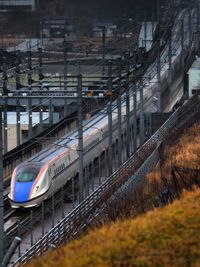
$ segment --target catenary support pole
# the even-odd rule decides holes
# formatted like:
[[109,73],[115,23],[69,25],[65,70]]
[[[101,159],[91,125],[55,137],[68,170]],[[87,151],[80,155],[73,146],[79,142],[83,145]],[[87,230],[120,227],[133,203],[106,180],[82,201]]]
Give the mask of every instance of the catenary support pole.
[[189,50],[191,50],[192,40],[192,33],[193,29],[192,24],[192,13],[191,15],[192,11],[191,6],[188,11],[189,13],[188,19],[189,29]]
[[108,91],[110,94],[110,100],[108,104],[107,110],[108,116],[108,145],[109,143],[108,150],[108,176],[110,176],[112,174],[113,170],[113,161],[112,156],[113,158],[112,141],[112,63],[110,60],[108,63]]
[[7,84],[8,80],[7,73],[7,62],[5,57],[2,58],[3,64],[3,77],[2,75],[3,83],[3,95],[7,95]]
[[[4,153],[6,153],[8,149],[8,133],[7,116],[7,101],[8,103],[7,99],[4,99],[3,102],[3,119],[4,131],[3,129],[4,134],[3,138],[4,142]],[[6,59],[7,58],[3,57],[3,78],[2,76],[3,80],[3,95],[7,95],[7,64]]]
[[3,148],[2,131],[2,105],[0,105],[0,263],[2,263],[4,254],[4,205],[3,188]]
[[17,58],[15,70],[15,76],[16,86],[16,90],[19,90],[21,88],[20,79],[20,68],[19,64],[20,66],[19,58]]
[[199,0],[197,2],[197,30],[196,28],[197,34],[197,54],[199,58],[200,56],[200,4]]
[[9,263],[17,247],[20,243],[21,242],[21,238],[17,237],[15,237],[11,245],[7,251],[4,258],[3,259],[1,266],[1,267],[5,267],[8,266]]
[[54,111],[54,107],[52,103],[52,98],[50,98],[49,101],[49,125],[52,126],[53,124],[53,119]]
[[38,67],[39,75],[39,80],[41,81],[43,78],[43,60],[42,49],[40,46],[38,49],[38,57],[39,69]]
[[184,65],[184,55],[185,57],[184,48],[184,21],[182,18],[181,23],[181,60],[182,68]]
[[142,146],[144,142],[144,102],[143,87],[143,80],[141,80],[141,82],[139,86],[140,96],[140,146]]
[[[42,57],[42,49],[40,46],[38,49],[38,62],[39,66],[38,70],[39,78],[40,86],[40,90],[42,90],[42,86],[43,74],[43,69],[42,64],[43,66]],[[42,132],[43,130],[43,103],[42,99],[39,99],[39,132]]]
[[[64,43],[64,90],[67,90],[67,76],[68,68],[67,63],[68,53],[67,42],[65,38]],[[64,101],[64,117],[66,117],[68,113],[68,101],[66,98]]]
[[113,102],[109,101],[107,109],[108,115],[108,141],[109,145],[108,152],[108,175],[110,176],[112,173],[113,169],[112,150],[112,103]]
[[136,152],[137,148],[137,87],[134,83],[133,88],[133,118],[134,132],[133,137],[134,135],[134,152]]
[[[18,227],[17,234],[18,232],[18,237],[20,237],[21,233],[21,223],[19,219],[18,223]],[[22,257],[21,256],[21,247],[19,242],[18,251],[18,258]]]
[[102,61],[103,66],[102,73],[104,77],[105,74],[105,61],[106,47],[106,29],[104,25],[102,28],[102,59],[103,63]]
[[39,100],[39,132],[42,132],[43,128],[43,102],[41,98]]
[[30,233],[31,247],[33,246],[33,210],[31,210],[30,213]]
[[83,185],[84,187],[84,183],[83,178],[84,180],[83,171],[83,116],[82,111],[83,113],[82,92],[82,76],[79,72],[78,79],[78,97],[77,101],[78,111],[78,151],[79,159],[78,157],[79,167],[79,203],[81,203],[83,201],[84,197],[84,190]]
[[8,119],[7,114],[7,105],[8,107],[7,103],[8,101],[7,99],[3,99],[3,118],[4,132],[3,130],[4,134],[3,136],[4,138],[4,153],[6,153],[8,149],[8,124],[7,117]]
[[157,60],[156,64],[157,62],[157,112],[161,112],[161,68],[160,53],[160,38],[158,41],[158,47]]
[[147,50],[147,22],[146,11],[144,11],[144,39],[145,49],[145,53]]
[[[31,139],[33,135],[32,126],[32,99],[28,99],[28,120],[29,128],[28,135],[29,139]],[[31,91],[32,77],[32,53],[30,49],[27,53],[28,53],[28,86]]]
[[169,29],[170,33],[169,31],[169,36],[168,43],[169,41],[168,48],[168,53],[169,69],[169,77],[168,75],[169,79],[169,83],[171,86],[172,78],[172,42],[171,29]]
[[126,53],[125,60],[127,76],[126,77],[126,158],[129,158],[130,156],[130,98],[129,81],[129,55],[130,54]]
[[119,75],[118,84],[118,96],[117,100],[118,118],[118,167],[120,167],[122,163],[122,127],[121,106],[121,84],[122,66],[122,62],[121,57],[118,62],[118,77]]
[[30,140],[33,136],[32,123],[32,99],[28,99],[28,121],[29,127],[28,136]]
[[21,142],[20,143],[21,128],[20,113],[20,98],[17,98],[16,103],[16,122],[17,132],[16,130],[17,134],[17,146],[19,146]]
[[45,233],[44,224],[45,219],[44,216],[44,199],[42,202],[42,207],[41,205],[42,211],[42,215],[41,213],[42,219],[42,237],[43,237]]
[[32,82],[32,54],[31,50],[29,50],[27,51],[28,59],[28,67],[27,65],[28,69],[28,85],[31,86]]

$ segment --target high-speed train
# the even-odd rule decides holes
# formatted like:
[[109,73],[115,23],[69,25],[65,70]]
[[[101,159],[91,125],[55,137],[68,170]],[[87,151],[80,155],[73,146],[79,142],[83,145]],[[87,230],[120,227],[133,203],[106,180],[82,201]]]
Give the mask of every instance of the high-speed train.
[[[78,134],[76,130],[71,134],[67,135],[60,140],[50,146],[23,163],[18,165],[13,172],[11,182],[11,191],[9,195],[10,202],[13,208],[38,206],[45,199],[51,196],[53,192],[55,192],[65,185],[67,181],[76,175],[78,167]],[[84,157],[85,164],[91,160],[92,155],[98,155],[108,147],[107,132],[108,134],[108,119],[106,112],[101,112],[101,114],[96,115],[93,119],[85,123],[83,129]],[[113,126],[115,129],[113,138],[117,138],[117,116],[116,113],[113,117]]]
[[[56,142],[17,166],[12,173],[10,192],[8,196],[12,207],[17,208],[23,207],[28,208],[41,205],[42,201],[50,197],[55,192],[61,188],[73,177],[77,175],[78,169],[78,131],[73,131]],[[84,123],[83,130],[84,158],[84,166],[98,156],[108,148],[108,117],[106,109],[104,109],[88,121]],[[152,100],[156,93],[157,83],[156,74],[157,76],[156,65],[154,62],[147,70],[143,80],[144,109],[147,111],[152,111]],[[172,47],[173,51],[172,64],[173,69],[180,62],[181,56],[181,52],[180,29],[181,29],[180,20],[183,16],[185,28],[184,44],[188,42],[188,32],[187,21],[188,17],[184,15],[186,11],[182,11],[178,17],[172,30]],[[166,59],[168,58],[168,45],[167,43],[161,54],[161,82],[168,77],[169,70],[169,66]],[[112,114],[113,144],[118,138],[118,127],[117,102],[115,101],[112,105]],[[125,133],[126,129],[126,99],[124,94],[121,98],[122,108],[122,133]],[[130,111],[133,110],[133,99],[132,101],[133,90],[130,90]],[[139,107],[141,94],[137,94],[137,104]],[[133,117],[130,121],[133,125]]]

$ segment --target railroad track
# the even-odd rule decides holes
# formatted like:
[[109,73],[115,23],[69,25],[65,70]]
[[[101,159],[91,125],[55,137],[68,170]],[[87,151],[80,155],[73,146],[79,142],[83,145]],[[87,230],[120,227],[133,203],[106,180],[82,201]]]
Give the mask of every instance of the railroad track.
[[[61,190],[57,192],[54,196],[54,200],[53,201],[54,205],[52,205],[52,198],[48,199],[49,200],[44,201],[43,207],[41,206],[33,208],[32,210],[28,209],[14,209],[10,208],[5,214],[4,218],[5,222],[5,227],[6,243],[7,247],[9,247],[12,241],[14,236],[20,235],[21,238],[23,238],[28,234],[36,227],[41,224],[43,220],[52,215],[53,212],[63,204],[66,200],[70,201],[69,196],[72,189],[69,185],[66,185],[63,189],[63,196]],[[76,190],[78,182],[78,181],[76,181],[75,188]],[[75,193],[77,194],[77,189]]]

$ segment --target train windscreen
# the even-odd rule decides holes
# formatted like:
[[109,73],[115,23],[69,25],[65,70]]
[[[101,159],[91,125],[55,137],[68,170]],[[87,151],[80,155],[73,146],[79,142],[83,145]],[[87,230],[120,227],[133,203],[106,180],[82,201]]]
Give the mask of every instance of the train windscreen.
[[24,166],[19,166],[16,171],[16,181],[19,182],[33,182],[37,177],[41,168],[39,167],[41,166],[33,165],[22,165]]

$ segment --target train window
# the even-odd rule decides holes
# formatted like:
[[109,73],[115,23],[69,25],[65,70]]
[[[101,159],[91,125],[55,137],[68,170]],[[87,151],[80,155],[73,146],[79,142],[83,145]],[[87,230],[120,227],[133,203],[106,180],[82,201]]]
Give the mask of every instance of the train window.
[[17,168],[16,175],[16,181],[19,182],[30,182],[34,181],[37,177],[41,168],[37,165],[32,165],[32,164],[30,165],[26,165],[20,166]]

